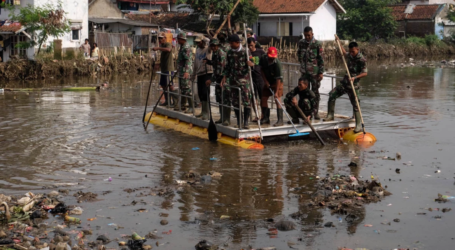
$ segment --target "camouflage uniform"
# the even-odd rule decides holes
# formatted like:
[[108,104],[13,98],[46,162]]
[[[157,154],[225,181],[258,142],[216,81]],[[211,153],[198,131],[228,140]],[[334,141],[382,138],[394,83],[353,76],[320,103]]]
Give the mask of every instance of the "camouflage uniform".
[[317,100],[316,106],[319,107],[320,96],[319,91],[320,85],[320,81],[316,81],[316,75],[323,74],[324,70],[323,50],[321,42],[320,42],[313,38],[312,41],[309,42],[304,39],[300,40],[298,46],[298,59],[301,65],[300,69],[302,76],[300,77],[307,79],[310,84],[312,90],[316,96]]
[[[211,82],[213,82],[220,83],[223,77],[223,75],[222,74],[226,64],[226,54],[223,50],[219,48],[217,51],[212,53],[212,60],[206,63],[213,66],[213,72],[214,72],[211,78]],[[225,85],[225,88],[223,92],[223,104],[226,105],[230,105],[230,94],[229,87]],[[216,85],[216,101],[221,104],[221,95],[222,91],[220,86]]]
[[181,45],[178,55],[177,64],[180,87],[182,95],[186,95],[191,96],[192,94],[190,80],[188,79],[183,79],[184,73],[188,73],[191,77],[193,70],[193,54],[190,45],[188,45],[188,43],[183,44],[185,45]]
[[[351,103],[355,112],[359,111],[354,94],[353,93],[348,74],[347,73],[340,82],[329,94],[329,101],[335,101],[336,99],[344,94],[348,94]],[[363,73],[367,73],[367,65],[366,58],[359,52],[357,56],[353,57],[349,54],[346,55],[346,59],[349,71],[352,77],[358,76]],[[359,98],[359,90],[360,88],[359,83],[360,79],[355,79],[353,83],[357,97]],[[358,100],[360,104],[360,99],[358,99]]]
[[290,114],[293,119],[297,119],[299,118],[298,111],[297,111],[292,103],[292,99],[297,95],[299,95],[299,99],[298,104],[299,107],[306,116],[312,115],[310,116],[313,116],[316,112],[317,114],[317,108],[316,104],[317,100],[316,96],[314,92],[308,88],[306,90],[300,91],[298,87],[297,87],[293,89],[293,90],[286,94],[284,101],[286,108],[287,112]]
[[231,49],[230,44],[227,42],[224,43],[220,45],[220,49],[224,51],[226,53]]
[[[248,60],[247,53],[244,46],[239,51],[229,50],[226,56],[226,65],[223,72],[223,76],[226,76],[226,84],[233,86],[240,87],[242,91],[242,105],[249,108],[250,104],[251,94],[249,90],[250,86],[249,79],[249,71],[247,63]],[[231,101],[234,107],[240,107],[239,98],[239,92],[236,88],[231,91]]]

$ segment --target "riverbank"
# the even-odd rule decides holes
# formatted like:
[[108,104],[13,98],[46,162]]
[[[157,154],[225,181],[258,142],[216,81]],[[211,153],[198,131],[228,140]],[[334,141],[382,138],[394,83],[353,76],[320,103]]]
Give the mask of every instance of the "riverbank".
[[[364,56],[366,56],[369,61],[375,60],[398,59],[398,60],[407,59],[410,57],[433,57],[450,56],[455,55],[455,43],[448,41],[441,41],[430,36],[425,37],[427,38],[421,38],[413,37],[405,39],[392,39],[388,42],[380,41],[372,43],[370,42],[358,42],[360,49]],[[279,59],[282,61],[298,63],[297,52],[297,42],[289,42],[282,40],[271,40],[266,40],[265,47],[273,46],[278,48],[279,52]],[[323,42],[324,54],[324,58],[329,64],[334,61],[339,59],[338,49],[336,43],[333,41]],[[345,48],[348,48],[349,41],[342,41]]]
[[104,56],[97,60],[87,60],[83,59],[65,60],[38,59],[33,61],[24,59],[17,59],[6,62],[0,63],[0,78],[8,80],[31,80],[57,78],[72,76],[106,76],[114,74],[135,74],[146,71],[150,71],[151,67],[151,60],[144,56],[132,54],[127,55],[118,55]]
[[[135,74],[150,72],[152,61],[147,55],[132,54],[116,55],[103,56],[98,60],[73,59],[71,60],[54,60],[44,57],[35,60],[17,59],[0,63],[0,78],[7,81],[16,80],[25,80],[58,79],[66,77],[79,76],[106,77],[118,74]],[[426,61],[432,58],[438,58],[445,60],[455,55],[455,44],[437,40],[437,41],[421,38],[415,38],[411,39],[397,39],[393,40],[388,43],[382,42],[373,43],[359,42],[361,52],[366,56],[369,63],[380,63],[386,60],[388,65],[392,59],[393,63],[401,62],[409,62],[409,58],[418,58]],[[297,48],[296,44],[285,45],[285,41],[271,41],[268,46],[276,46],[279,50],[279,59],[283,62],[297,63]],[[324,57],[327,67],[336,67],[339,63],[339,57],[335,43],[331,41],[323,43],[324,49]],[[348,47],[348,42],[344,41],[344,46]]]

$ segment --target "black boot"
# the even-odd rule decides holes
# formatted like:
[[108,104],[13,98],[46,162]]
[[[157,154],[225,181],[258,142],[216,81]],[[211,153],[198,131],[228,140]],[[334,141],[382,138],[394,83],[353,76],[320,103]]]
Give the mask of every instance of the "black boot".
[[234,111],[237,121],[237,125],[233,127],[238,128],[240,127],[240,120],[239,111],[238,109],[234,109]]
[[276,127],[285,125],[283,123],[283,110],[281,109],[277,109],[277,116],[278,120],[277,123],[276,123],[272,126]]
[[248,123],[251,110],[251,108],[246,108],[245,106],[244,111],[244,124],[243,129],[249,129],[249,125]]
[[327,119],[326,117],[325,121],[332,121],[334,120],[335,104],[335,100],[330,100],[329,98],[328,106]]
[[263,107],[261,108],[262,110],[263,117],[260,121],[261,125],[264,124],[270,124],[270,109],[267,107]]
[[220,116],[219,120],[215,121],[215,124],[219,124],[223,123],[223,112],[222,112],[224,107],[223,106],[219,106],[219,112]]

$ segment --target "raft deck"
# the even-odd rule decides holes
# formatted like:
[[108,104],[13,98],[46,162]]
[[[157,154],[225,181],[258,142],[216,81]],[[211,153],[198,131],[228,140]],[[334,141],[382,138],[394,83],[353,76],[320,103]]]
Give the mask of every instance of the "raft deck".
[[[325,122],[322,120],[313,120],[312,125],[319,132],[327,132],[334,136],[342,137],[344,132],[355,126],[354,120],[350,117],[339,115],[335,115],[335,121]],[[231,126],[224,126],[220,124],[217,124],[217,131],[227,136],[238,139],[260,138],[260,133],[259,128],[256,122],[249,121],[250,129],[239,129],[234,127],[237,121],[232,111],[231,114]],[[296,132],[293,126],[287,124],[288,118],[284,115],[284,126],[274,127],[273,124],[277,121],[276,114],[276,110],[271,110],[270,125],[261,125],[263,139],[277,137],[288,136],[296,133]],[[159,106],[154,110],[158,114],[197,126],[204,128],[208,128],[209,120],[204,120],[197,118],[191,114],[173,110],[173,108],[169,108],[165,106]],[[312,133],[311,128],[300,120],[300,124],[295,124],[299,132],[304,132]],[[213,119],[215,121],[219,119],[220,115],[217,107],[211,107]],[[322,118],[326,117],[326,113],[321,111],[320,112],[321,119]],[[201,112],[201,108],[196,108],[194,113],[198,114]]]

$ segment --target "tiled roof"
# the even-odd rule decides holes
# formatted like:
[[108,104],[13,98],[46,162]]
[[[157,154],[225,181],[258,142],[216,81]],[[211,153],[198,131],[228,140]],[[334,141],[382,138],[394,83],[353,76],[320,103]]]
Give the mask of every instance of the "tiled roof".
[[[253,0],[253,3],[258,9],[261,14],[268,14],[289,13],[311,13],[316,11],[326,0]],[[335,0],[329,0],[330,4],[332,4],[335,8],[338,13],[344,13],[345,11],[341,5]]]
[[19,31],[22,27],[22,25],[20,23],[16,22],[4,21],[0,21],[0,32],[15,32]]
[[413,10],[411,14],[406,14],[405,11],[407,7],[407,5],[398,5],[390,6],[391,9],[392,7],[392,14],[394,17],[396,21],[409,20],[430,20],[434,18],[436,16],[441,5],[439,4],[434,4],[432,5],[416,5]]

